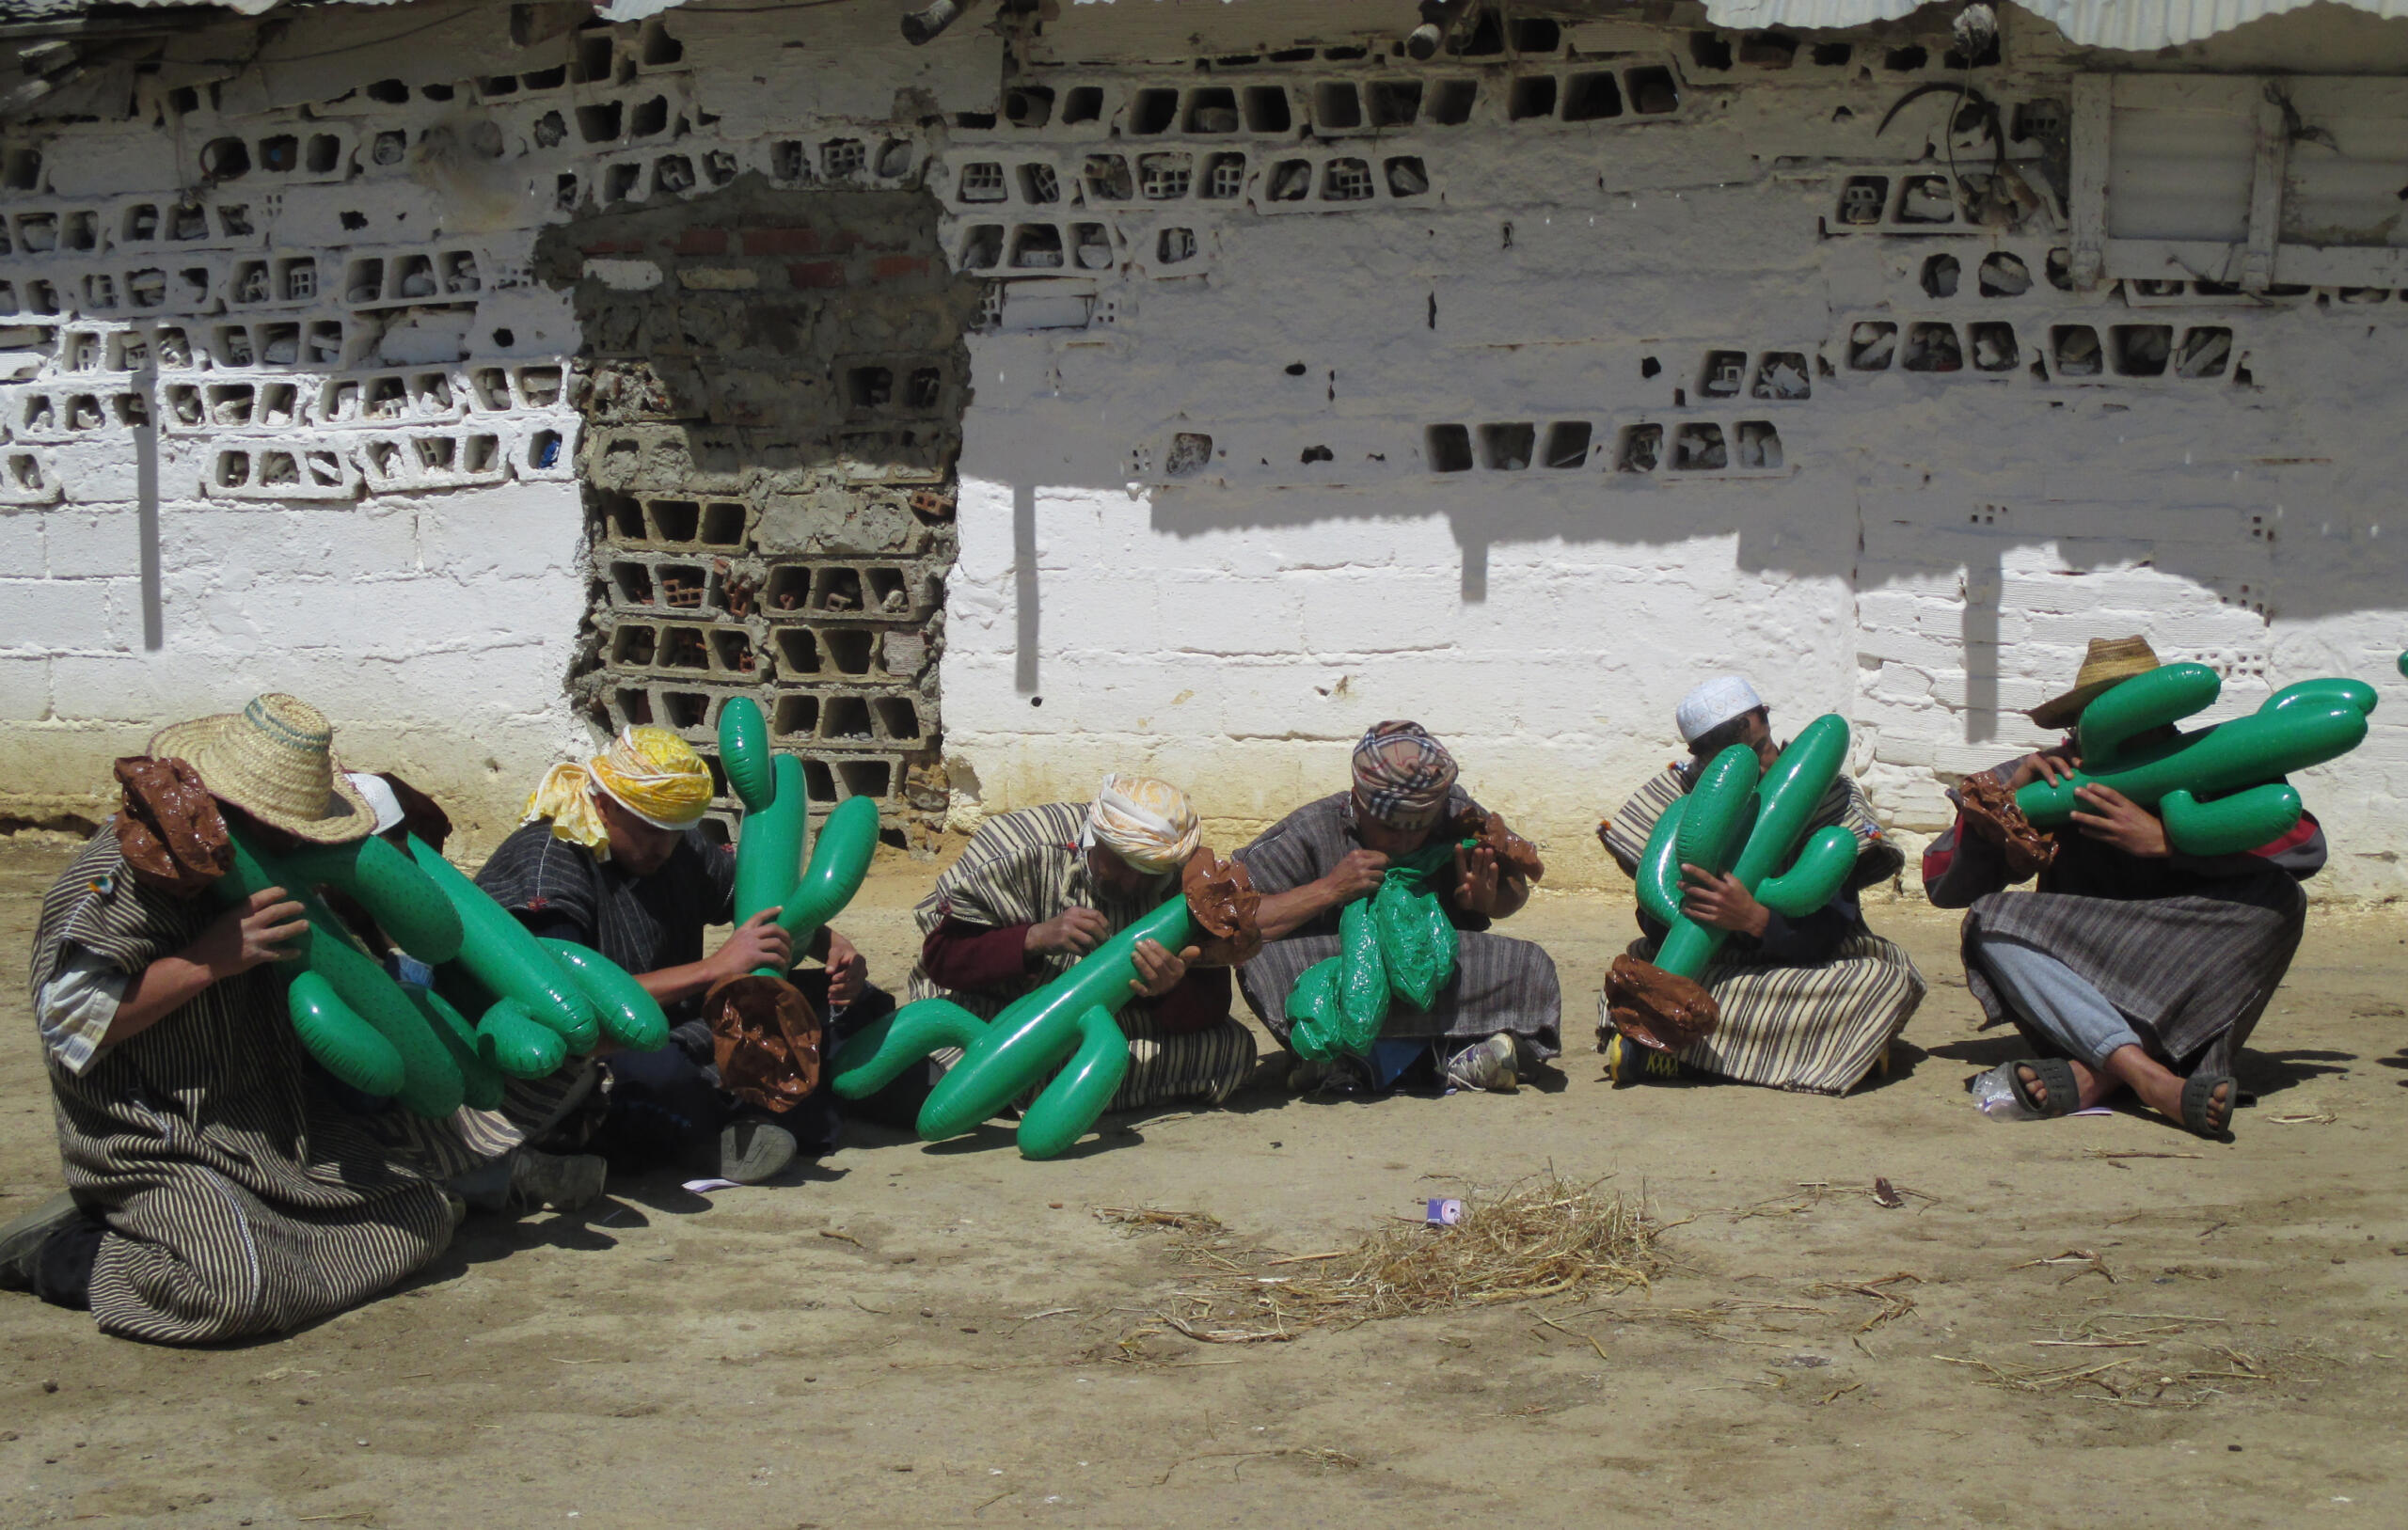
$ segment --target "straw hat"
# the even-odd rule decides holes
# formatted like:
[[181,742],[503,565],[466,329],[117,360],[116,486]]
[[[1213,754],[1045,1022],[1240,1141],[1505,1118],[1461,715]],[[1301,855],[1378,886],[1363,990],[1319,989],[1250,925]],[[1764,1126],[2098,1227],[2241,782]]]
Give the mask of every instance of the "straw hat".
[[271,827],[314,844],[345,844],[371,834],[378,815],[355,786],[335,770],[330,749],[331,728],[319,710],[287,694],[257,696],[241,713],[213,716],[166,727],[150,739],[149,753],[155,758],[181,758],[190,765],[213,796]]
[[2137,637],[2091,639],[2073,688],[2030,710],[2028,715],[2035,723],[2051,730],[2073,726],[2090,702],[2121,682],[2160,667],[2160,661],[2145,639]]

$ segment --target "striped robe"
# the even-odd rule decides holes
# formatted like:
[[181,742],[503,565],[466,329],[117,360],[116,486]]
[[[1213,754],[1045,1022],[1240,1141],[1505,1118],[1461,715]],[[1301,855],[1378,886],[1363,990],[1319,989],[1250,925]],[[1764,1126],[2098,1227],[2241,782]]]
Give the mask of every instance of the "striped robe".
[[[448,1244],[452,1224],[442,1187],[398,1164],[354,1121],[311,1086],[303,1051],[287,1017],[283,976],[263,966],[213,986],[143,1033],[104,1049],[81,1076],[48,1061],[66,1182],[81,1203],[108,1222],[89,1285],[90,1308],[103,1332],[153,1342],[193,1344],[281,1332],[351,1307],[423,1266]],[[221,911],[211,899],[179,900],[139,885],[126,872],[112,824],[87,844],[44,899],[30,974],[36,992],[55,974],[70,942],[133,974],[193,943]]]
[[[1560,1051],[1561,996],[1557,970],[1546,952],[1531,942],[1488,933],[1489,919],[1456,908],[1443,878],[1439,902],[1459,932],[1458,975],[1438,992],[1429,1011],[1415,1011],[1400,1001],[1392,1003],[1382,1032],[1383,1039],[1439,1038],[1470,1043],[1502,1033],[1514,1033],[1537,1058],[1555,1058]],[[1265,896],[1293,891],[1323,876],[1361,844],[1354,834],[1351,792],[1341,792],[1297,809],[1235,855]],[[1240,970],[1240,986],[1248,1004],[1284,1044],[1290,1030],[1285,1005],[1299,975],[1310,966],[1340,953],[1339,910],[1331,909],[1265,947]],[[1459,787],[1451,792],[1443,821],[1450,821],[1479,805]]]
[[[1778,960],[1737,935],[1727,939],[1702,977],[1721,1013],[1716,1032],[1675,1055],[1683,1064],[1722,1078],[1802,1092],[1843,1095],[1865,1078],[1917,1008],[1928,986],[1903,948],[1867,930],[1855,904],[1858,891],[1897,875],[1904,857],[1888,840],[1857,783],[1843,774],[1819,801],[1809,829],[1845,826],[1860,842],[1857,866],[1835,903],[1850,927],[1827,960],[1808,965]],[[1689,790],[1691,775],[1676,765],[1651,779],[1599,830],[1601,841],[1627,875],[1635,875],[1650,835],[1664,812]],[[1599,994],[1599,1045],[1613,1033],[1605,997]],[[1643,938],[1628,949],[1632,956],[1652,960],[1658,941]]]
[[[1072,906],[1095,909],[1117,934],[1179,892],[1178,877],[1165,874],[1155,890],[1134,898],[1119,898],[1096,886],[1080,844],[1089,811],[1083,803],[1040,805],[989,818],[980,825],[970,844],[914,909],[915,922],[924,940],[949,919],[989,929],[1050,921]],[[1153,1003],[1134,998],[1120,1009],[1117,1018],[1130,1044],[1131,1069],[1107,1109],[1125,1112],[1174,1100],[1222,1104],[1248,1079],[1257,1058],[1253,1033],[1231,1017],[1187,1033],[1173,1033],[1155,1022]],[[909,980],[909,999],[947,998],[983,1018],[991,1019],[1010,1002],[1068,972],[1079,958],[1053,954],[1039,958],[1036,970],[999,988],[949,990],[929,977],[924,960],[916,963]],[[960,1052],[949,1048],[933,1059],[940,1068],[950,1067]]]
[[[2293,830],[2268,845],[2237,855],[2142,860],[2064,828],[2054,862],[2038,875],[2036,891],[2010,890],[2003,853],[1959,821],[1925,851],[1923,870],[1927,893],[1936,907],[1967,908],[1961,948],[1970,990],[1991,1024],[2012,1022],[2040,1055],[2059,1055],[2056,1043],[2023,1022],[1998,991],[1980,955],[1985,939],[2004,938],[2044,950],[2088,981],[2128,1019],[2150,1054],[2178,1073],[2228,1073],[2287,970],[2304,934],[2307,901],[2298,883],[2322,868],[2328,852],[2320,824],[2305,813]],[[2004,785],[2020,762],[2008,761],[1988,773]]]

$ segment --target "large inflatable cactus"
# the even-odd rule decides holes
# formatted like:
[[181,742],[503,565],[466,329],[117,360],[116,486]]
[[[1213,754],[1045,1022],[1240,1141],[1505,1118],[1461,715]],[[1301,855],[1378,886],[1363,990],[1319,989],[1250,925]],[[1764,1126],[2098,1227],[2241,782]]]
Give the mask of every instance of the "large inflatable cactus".
[[[772,757],[763,716],[756,702],[739,696],[723,704],[720,724],[721,763],[730,784],[746,809],[737,856],[736,918],[741,923],[766,908],[780,908],[777,923],[791,935],[799,951],[858,893],[878,845],[879,816],[875,800],[862,796],[848,798],[832,810],[818,835],[808,867],[800,871],[808,823],[809,797],[800,761],[791,755]],[[782,978],[784,974],[764,968],[757,975]]]
[[[806,869],[801,862],[808,828],[809,797],[801,762],[791,755],[772,757],[765,720],[755,701],[739,697],[723,703],[719,728],[722,768],[746,811],[737,848],[735,914],[740,924],[773,907],[799,952],[859,892],[876,849],[879,819],[874,800],[857,796],[835,806],[823,825]],[[753,1104],[774,1111],[791,1107],[816,1088],[820,1073],[821,1018],[780,969],[766,967],[714,986],[705,999],[723,1085]]]
[[1346,905],[1340,915],[1340,954],[1308,967],[1294,982],[1285,1008],[1291,1026],[1288,1041],[1299,1057],[1324,1062],[1339,1054],[1367,1055],[1381,1033],[1394,998],[1423,1011],[1456,972],[1460,938],[1432,888],[1433,881],[1452,867],[1457,843],[1444,836],[1436,844],[1388,865],[1377,892]]
[[1691,791],[1662,813],[1650,837],[1637,875],[1638,898],[1644,911],[1669,927],[1652,964],[1618,957],[1608,983],[1610,1010],[1625,1035],[1658,1049],[1673,1049],[1710,1033],[1719,1013],[1699,980],[1728,937],[1726,931],[1699,924],[1682,914],[1682,866],[1687,865],[1734,877],[1767,908],[1792,918],[1813,913],[1842,890],[1858,858],[1856,836],[1838,825],[1807,833],[1815,811],[1846,761],[1848,724],[1837,715],[1825,715],[1804,728],[1759,780],[1760,762],[1752,747],[1734,744],[1704,765]]
[[834,1089],[845,1097],[861,1098],[884,1086],[911,1065],[944,1048],[961,1048],[964,1056],[936,1083],[916,1118],[921,1138],[936,1142],[969,1132],[1059,1068],[1024,1112],[1018,1131],[1019,1151],[1029,1159],[1050,1159],[1069,1148],[1104,1111],[1129,1068],[1127,1043],[1115,1016],[1133,998],[1137,943],[1151,939],[1174,953],[1183,948],[1194,926],[1185,895],[1175,896],[1108,940],[1052,983],[1014,1002],[989,1022],[948,999],[933,998],[909,1004],[848,1041],[837,1058]]
[[2214,703],[2221,690],[2218,674],[2201,664],[2169,664],[2123,681],[2090,702],[2080,718],[2077,738],[2078,769],[2055,783],[2037,780],[2016,792],[2014,802],[2036,829],[2061,828],[2081,806],[2076,793],[2093,782],[2113,789],[2162,817],[2170,846],[2186,854],[2210,856],[2248,851],[2282,836],[2297,825],[2304,810],[2298,793],[2279,777],[2337,757],[2363,742],[2377,698],[2371,686],[2348,678],[2309,679],[2280,689],[2248,716],[2189,733],[2149,735]]
[[[586,1052],[605,1031],[625,1045],[659,1045],[668,1028],[658,1007],[624,971],[591,951],[558,941],[550,954],[504,909],[414,836],[406,853],[376,836],[337,846],[309,845],[272,855],[241,829],[230,829],[233,867],[211,888],[230,907],[273,886],[302,906],[310,930],[297,941],[288,996],[288,1012],[306,1049],[339,1080],[367,1094],[394,1097],[416,1114],[440,1119],[465,1104],[489,1109],[501,1103],[505,1077],[537,1078],[557,1068],[570,1051]],[[330,886],[358,902],[401,949],[436,968],[437,991],[398,983],[357,941],[313,889]],[[462,1008],[481,1016],[472,1026]]]

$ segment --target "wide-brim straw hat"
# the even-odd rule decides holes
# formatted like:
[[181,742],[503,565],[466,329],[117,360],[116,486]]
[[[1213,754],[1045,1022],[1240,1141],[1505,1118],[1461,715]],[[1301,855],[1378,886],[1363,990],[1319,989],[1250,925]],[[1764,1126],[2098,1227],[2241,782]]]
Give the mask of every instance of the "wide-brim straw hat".
[[2030,719],[2043,728],[2059,729],[2074,726],[2090,702],[2121,682],[2161,667],[2159,659],[2144,638],[2091,639],[2072,688],[2029,711]]
[[332,728],[319,710],[290,695],[268,694],[256,697],[242,712],[208,717],[163,728],[150,741],[148,751],[154,758],[181,758],[194,768],[210,794],[266,825],[313,844],[337,844],[359,840],[372,832],[378,815],[358,791],[337,770],[331,749]]

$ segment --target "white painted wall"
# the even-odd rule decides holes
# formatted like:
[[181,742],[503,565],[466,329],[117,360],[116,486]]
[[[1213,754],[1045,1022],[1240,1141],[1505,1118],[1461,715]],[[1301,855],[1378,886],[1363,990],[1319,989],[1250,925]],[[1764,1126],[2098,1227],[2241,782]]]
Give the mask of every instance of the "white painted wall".
[[[1590,827],[1672,750],[1671,707],[1688,684],[1731,667],[1750,672],[1789,725],[1825,709],[1848,715],[1876,799],[1908,831],[1940,824],[1943,781],[2039,740],[2016,715],[2068,680],[2086,638],[2146,631],[2162,654],[2230,669],[2224,716],[2293,678],[2341,672],[2391,681],[2369,745],[2301,782],[2337,844],[2329,891],[2398,892],[2408,729],[2391,658],[2408,639],[2394,503],[2408,300],[2131,308],[2101,293],[1979,298],[1972,273],[1993,245],[2039,263],[2062,234],[1823,237],[1848,175],[1947,155],[1929,98],[1877,140],[1873,125],[1919,73],[1692,71],[1683,33],[1620,28],[1574,39],[1684,75],[1676,120],[1508,121],[1506,66],[1481,70],[1481,102],[1465,125],[1325,134],[1306,157],[1420,158],[1429,192],[1340,206],[1267,201],[1271,166],[1299,150],[1245,135],[1182,147],[1248,153],[1248,196],[1227,203],[995,206],[960,200],[963,166],[1047,162],[1074,188],[1086,153],[1157,150],[1109,137],[1134,88],[1209,82],[1180,58],[1253,46],[1197,30],[1297,8],[1082,7],[1022,51],[1041,80],[1104,88],[1099,122],[981,131],[943,118],[997,108],[1001,43],[972,28],[916,54],[892,39],[893,7],[865,1],[794,16],[667,14],[684,57],[562,94],[579,103],[671,93],[694,122],[677,153],[721,149],[767,174],[777,139],[870,132],[904,138],[959,236],[985,223],[1109,226],[1111,269],[1008,269],[999,327],[977,338],[943,684],[948,758],[988,809],[1086,793],[1105,769],[1149,768],[1187,783],[1224,841],[1341,781],[1351,739],[1380,718],[1415,716],[1453,742],[1473,789],[1538,837],[1567,883],[1609,876]],[[327,707],[353,759],[425,780],[489,838],[544,764],[583,738],[562,696],[584,597],[577,488],[517,456],[502,481],[450,487],[369,481],[364,432],[343,428],[165,431],[160,452],[161,646],[146,650],[139,580],[137,433],[26,432],[24,390],[78,391],[70,359],[40,356],[7,395],[8,453],[36,456],[46,478],[0,511],[0,742],[13,762],[0,808],[24,813],[82,802],[154,724],[282,686]],[[264,245],[341,260],[355,244],[398,247],[463,214],[488,282],[455,375],[572,356],[575,327],[555,294],[515,284],[560,177],[634,164],[649,195],[664,144],[540,144],[541,103],[460,88],[452,102],[322,106],[347,132],[498,122],[509,150],[463,193],[458,171],[409,162],[287,189]],[[306,97],[292,74],[214,118],[45,130],[49,186],[7,205],[106,209],[190,183],[193,145],[218,131],[268,134]],[[2229,326],[2255,381],[2039,381],[2022,365],[2058,324]],[[1846,357],[1857,323],[2012,323],[2025,355],[2005,376],[1851,372]],[[288,435],[330,442],[367,487],[357,498],[280,502],[204,490],[205,470],[228,441]],[[1773,422],[1782,463],[1751,473],[1618,473],[1612,443],[1627,426]],[[1598,444],[1578,468],[1433,472],[1424,449],[1431,425],[1585,420]],[[1700,400],[1705,355],[1719,350],[1818,354],[1833,364],[1805,401]],[[2011,102],[2064,89],[2063,50],[2020,27],[1991,92]],[[1407,7],[1315,5],[1324,43]],[[491,425],[515,446],[566,414],[512,400]],[[1946,248],[1963,266],[1959,296],[1926,298],[1921,260]],[[396,64],[315,62],[309,87],[328,94]],[[1170,476],[1179,434],[1212,435],[1211,463]],[[1363,76],[1343,62],[1263,74],[1300,86]],[[1192,260],[1164,260],[1169,229],[1196,232]],[[15,254],[0,280],[71,260]],[[59,326],[108,335],[123,321],[90,315]]]

